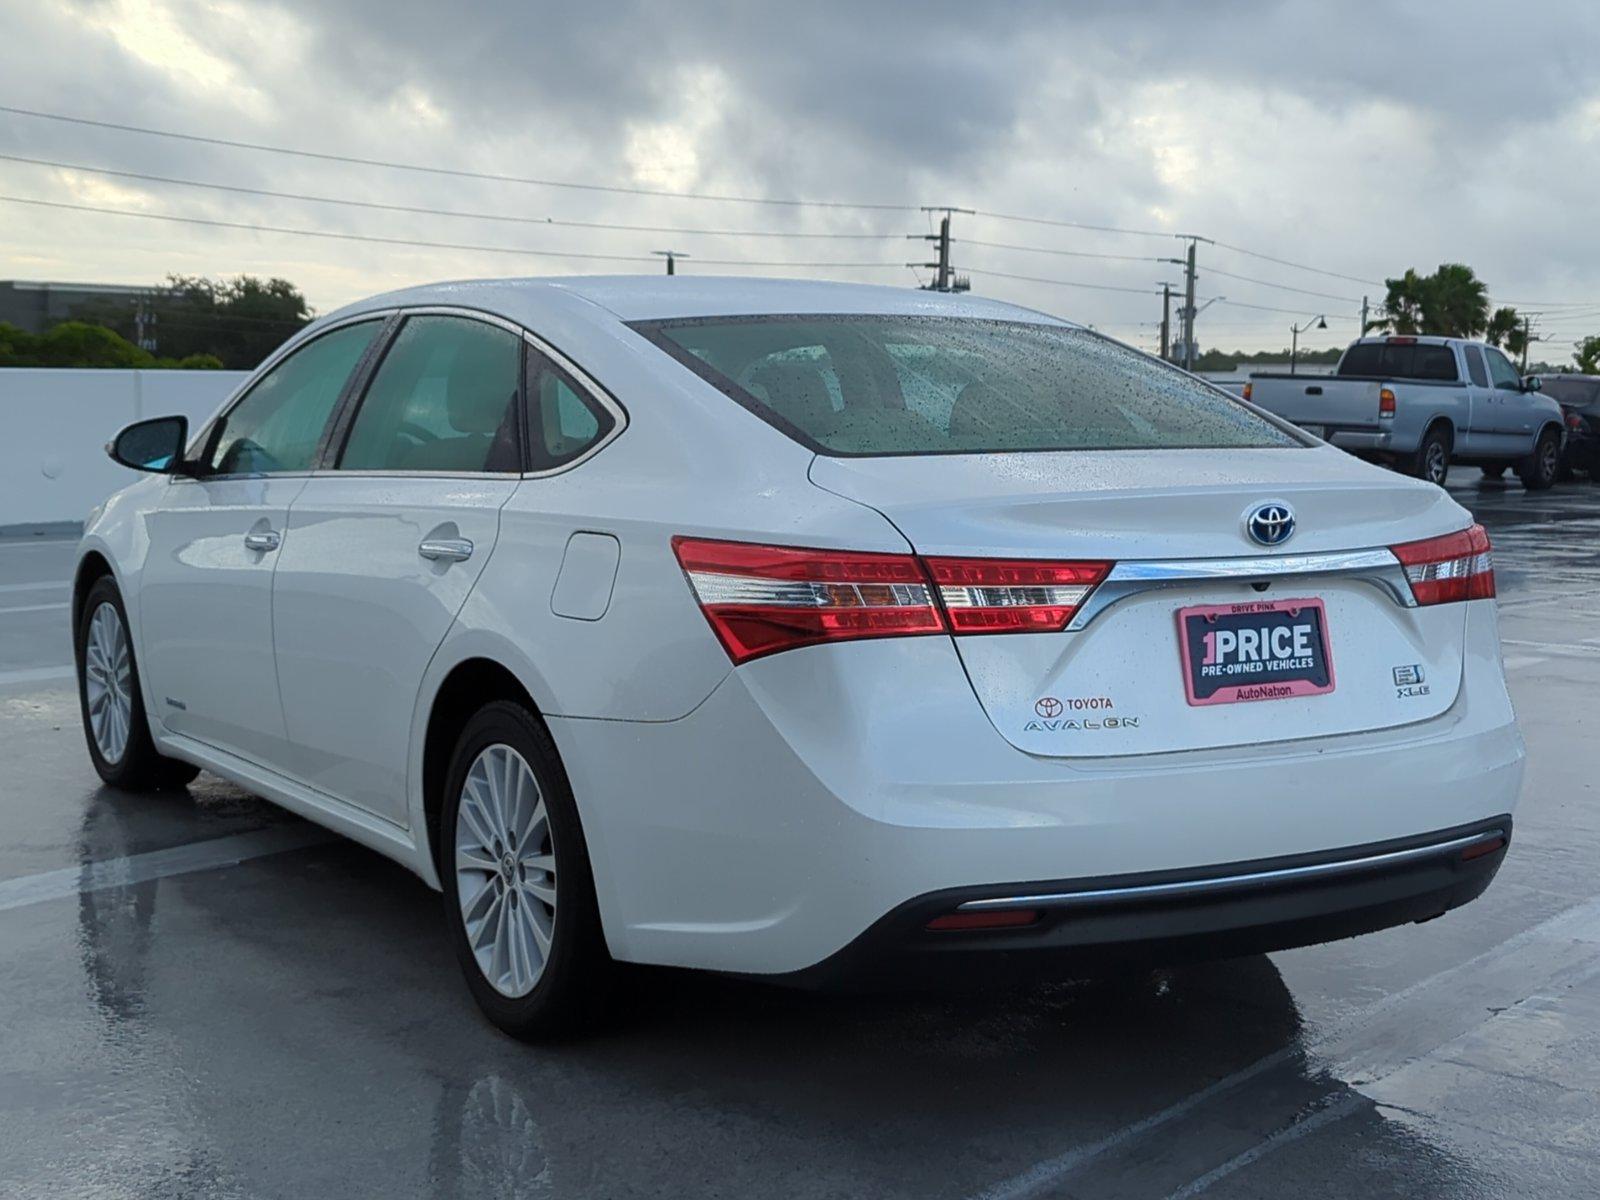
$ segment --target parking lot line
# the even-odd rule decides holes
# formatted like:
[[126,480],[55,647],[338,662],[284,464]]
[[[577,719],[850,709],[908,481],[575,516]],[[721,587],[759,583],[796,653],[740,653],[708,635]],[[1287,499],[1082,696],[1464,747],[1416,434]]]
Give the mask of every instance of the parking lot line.
[[22,592],[53,590],[68,590],[71,585],[70,581],[62,580],[60,581],[48,581],[8,584],[0,584],[0,594],[6,594]]
[[0,686],[28,683],[51,682],[74,678],[75,670],[71,665],[61,666],[15,669],[7,671],[0,671]]
[[313,825],[275,827],[121,857],[0,881],[0,912],[107,888],[146,882],[171,876],[235,865],[244,861],[334,841],[334,835]]
[[0,607],[0,616],[67,610],[70,606],[68,601],[5,607]]

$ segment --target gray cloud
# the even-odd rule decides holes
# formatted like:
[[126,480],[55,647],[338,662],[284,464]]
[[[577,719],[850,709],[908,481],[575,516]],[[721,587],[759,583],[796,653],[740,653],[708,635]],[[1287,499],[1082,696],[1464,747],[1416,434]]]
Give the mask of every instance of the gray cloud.
[[[1600,8],[1574,0],[1506,14],[1490,4],[1343,4],[1233,0],[1217,4],[701,3],[480,4],[450,7],[414,0],[205,5],[196,0],[93,0],[17,9],[0,56],[2,102],[226,137],[500,172],[774,196],[956,204],[1091,223],[1189,231],[1370,280],[1451,258],[1475,264],[1499,297],[1580,301],[1600,297],[1600,251],[1587,235],[1589,200],[1600,186],[1600,78],[1585,56],[1600,29]],[[350,167],[0,116],[0,151],[284,190],[446,207],[668,225],[896,234],[868,243],[542,230],[106,181],[0,162],[0,191],[228,219],[409,238],[639,254],[670,243],[702,259],[880,262],[892,267],[822,273],[910,284],[901,263],[923,251],[902,236],[926,228],[918,214],[767,208],[536,189]],[[0,223],[0,275],[143,279],[177,271],[274,270],[298,279],[321,307],[414,278],[584,270],[580,263],[318,241],[7,208]],[[1208,313],[1210,340],[1277,346],[1297,312],[1337,311],[1330,342],[1349,335],[1363,286],[1206,249],[1205,265],[1328,295],[1321,298],[1210,275],[1201,292],[1287,312],[1218,305]],[[1156,299],[976,276],[982,290],[1088,320],[1148,345]],[[959,261],[972,268],[1146,290],[1171,267],[958,246]],[[1156,259],[1177,249],[1166,241],[962,218],[958,237]]]

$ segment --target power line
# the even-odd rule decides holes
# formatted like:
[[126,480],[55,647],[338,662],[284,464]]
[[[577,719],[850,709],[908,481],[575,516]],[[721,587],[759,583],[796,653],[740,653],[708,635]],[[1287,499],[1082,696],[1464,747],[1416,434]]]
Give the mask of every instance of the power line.
[[[654,262],[652,256],[563,251],[398,238],[322,230],[275,226],[157,213],[5,195],[0,195],[0,201],[41,207],[238,230],[412,247],[527,256],[622,262]],[[901,264],[878,262],[811,262],[724,260],[705,259],[699,261],[711,265],[736,266],[845,268],[899,268]]]
[[270,198],[339,205],[370,210],[548,226],[681,235],[737,237],[854,240],[896,240],[899,234],[865,233],[793,232],[757,230],[702,229],[577,220],[446,209],[290,192],[77,164],[0,152],[0,160],[103,175]]
[[1385,287],[1385,283],[1319,268],[1253,251],[1243,247],[1220,241],[1213,243],[1219,248],[1228,250],[1254,258],[1297,269],[1375,287]]
[[1138,288],[1097,284],[1068,280],[1029,276],[969,267],[965,268],[970,274],[1060,286],[1146,295],[1156,294],[1152,288]]
[[982,210],[974,210],[972,215],[997,220],[1008,221],[1053,227],[1067,228],[1127,235],[1166,238],[1181,236],[1169,230],[1149,230],[1103,225]]
[[1310,296],[1344,302],[1354,305],[1361,303],[1358,298],[1348,297],[1285,285],[1229,272],[1213,267],[1206,267],[1206,274],[1215,275],[1263,286]]
[[332,162],[377,167],[452,177],[594,192],[678,199],[779,206],[902,212],[916,212],[916,205],[774,198],[715,193],[699,193],[510,175],[347,155],[144,127],[0,104],[0,112],[32,118],[191,142]]
[[[1217,297],[1215,302],[1232,307],[1243,308],[1295,316],[1305,316],[1309,317],[1324,316],[1324,314],[1310,312],[1309,310],[1293,310],[1235,301],[1222,297]],[[1332,321],[1356,320],[1357,318],[1327,313],[1325,319]]]
[[1080,258],[1150,263],[1159,260],[1147,255],[1129,255],[1089,252],[984,241],[967,238],[956,239],[963,245]]

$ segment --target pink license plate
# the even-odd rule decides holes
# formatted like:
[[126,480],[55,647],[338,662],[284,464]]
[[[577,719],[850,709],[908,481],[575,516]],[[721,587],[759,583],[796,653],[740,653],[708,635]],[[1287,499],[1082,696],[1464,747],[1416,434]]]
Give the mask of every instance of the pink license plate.
[[1290,698],[1333,692],[1336,683],[1328,644],[1325,609],[1321,599],[1303,598],[1183,608],[1177,614],[1187,700],[1192,706]]

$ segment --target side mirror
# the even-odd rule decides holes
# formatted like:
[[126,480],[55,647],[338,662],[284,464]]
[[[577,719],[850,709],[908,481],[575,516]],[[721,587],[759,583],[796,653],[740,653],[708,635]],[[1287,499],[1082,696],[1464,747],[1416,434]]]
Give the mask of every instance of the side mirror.
[[188,422],[186,417],[179,415],[154,418],[134,423],[122,429],[106,447],[108,455],[119,464],[139,471],[166,474],[185,474],[183,459],[188,437]]
[[1524,376],[1522,382],[1524,391],[1531,392],[1542,392],[1542,379],[1534,375]]

